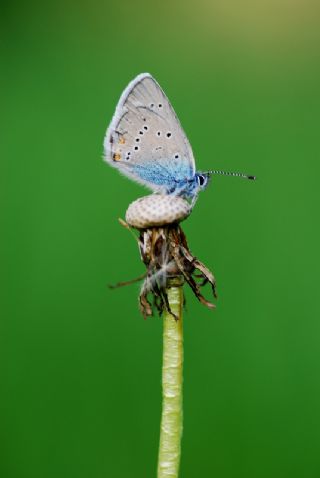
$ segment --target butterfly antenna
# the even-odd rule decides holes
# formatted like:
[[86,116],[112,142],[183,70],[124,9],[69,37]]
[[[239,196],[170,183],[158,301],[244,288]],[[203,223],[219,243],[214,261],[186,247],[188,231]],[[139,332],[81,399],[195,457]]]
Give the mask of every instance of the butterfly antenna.
[[217,170],[212,170],[207,172],[210,174],[221,175],[231,176],[235,176],[240,177],[251,180],[255,180],[256,178],[255,176],[237,172],[228,172]]

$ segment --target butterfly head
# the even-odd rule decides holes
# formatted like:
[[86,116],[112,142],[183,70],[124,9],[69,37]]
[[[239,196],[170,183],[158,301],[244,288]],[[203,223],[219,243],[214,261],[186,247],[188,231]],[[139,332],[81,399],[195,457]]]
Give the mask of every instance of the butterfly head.
[[198,172],[190,179],[186,180],[177,182],[176,188],[171,192],[175,194],[179,195],[187,199],[193,199],[198,196],[198,193],[206,188],[209,182],[211,174],[210,172]]

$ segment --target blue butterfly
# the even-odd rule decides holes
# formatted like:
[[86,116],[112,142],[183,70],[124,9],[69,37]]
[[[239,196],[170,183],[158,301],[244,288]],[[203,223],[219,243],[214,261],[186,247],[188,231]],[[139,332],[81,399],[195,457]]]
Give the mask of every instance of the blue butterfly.
[[144,73],[137,76],[127,87],[122,94],[104,140],[104,159],[111,165],[119,169],[121,173],[142,184],[157,193],[177,195],[194,201],[200,191],[206,187],[211,174],[224,174],[254,179],[254,177],[239,173],[227,173],[220,171],[197,172],[195,168],[195,162],[191,146],[167,97],[155,79],[149,73]]

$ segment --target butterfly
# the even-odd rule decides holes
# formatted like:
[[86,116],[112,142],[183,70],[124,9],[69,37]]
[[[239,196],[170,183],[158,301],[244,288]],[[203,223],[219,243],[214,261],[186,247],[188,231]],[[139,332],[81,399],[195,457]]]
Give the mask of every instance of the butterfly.
[[122,94],[104,140],[104,158],[107,163],[116,168],[123,174],[157,193],[180,196],[194,201],[200,191],[207,187],[211,174],[221,174],[239,176],[249,179],[255,179],[255,177],[239,173],[232,173],[217,171],[197,172],[195,166],[195,161],[191,146],[175,112],[167,97],[155,79],[148,73],[142,73],[132,80]]

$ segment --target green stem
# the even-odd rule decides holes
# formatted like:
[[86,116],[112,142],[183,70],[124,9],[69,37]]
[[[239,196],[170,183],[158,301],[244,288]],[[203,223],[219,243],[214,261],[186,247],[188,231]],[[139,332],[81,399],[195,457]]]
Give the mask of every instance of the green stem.
[[183,412],[182,407],[183,355],[183,335],[182,312],[182,288],[180,279],[174,279],[167,291],[169,304],[172,311],[178,319],[174,318],[170,313],[166,312],[163,319],[163,357],[162,380],[162,391],[163,399],[158,466],[158,478],[178,478],[180,460]]

